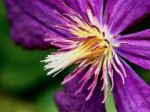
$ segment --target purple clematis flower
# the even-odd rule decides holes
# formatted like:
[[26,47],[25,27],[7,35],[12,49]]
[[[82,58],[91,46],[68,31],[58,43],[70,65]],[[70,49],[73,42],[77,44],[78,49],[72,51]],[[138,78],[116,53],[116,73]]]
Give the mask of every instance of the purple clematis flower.
[[[150,88],[132,69],[125,61],[125,59],[139,66],[144,69],[150,70],[150,29],[130,34],[122,35],[122,32],[135,24],[144,17],[150,14],[150,0],[6,0],[6,6],[7,4],[9,18],[11,25],[11,32],[13,41],[27,48],[43,48],[41,49],[49,48],[51,45],[59,48],[58,51],[48,56],[44,61],[46,64],[45,69],[50,69],[48,75],[52,74],[55,76],[67,67],[73,64],[78,64],[78,66],[71,74],[66,77],[62,83],[64,86],[64,91],[58,92],[55,98],[60,111],[61,112],[106,112],[104,104],[107,99],[107,95],[110,89],[113,93],[116,106],[118,112],[150,112]],[[111,88],[108,87],[110,81]]]

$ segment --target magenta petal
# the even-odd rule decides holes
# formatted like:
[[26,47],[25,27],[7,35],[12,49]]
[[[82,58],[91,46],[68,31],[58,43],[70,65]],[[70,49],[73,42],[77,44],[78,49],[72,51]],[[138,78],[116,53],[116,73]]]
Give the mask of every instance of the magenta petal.
[[109,24],[111,14],[116,4],[119,0],[107,0],[104,13],[104,22],[105,24]]
[[116,49],[117,53],[128,60],[133,63],[145,69],[146,69],[150,70],[150,30],[146,30],[141,32],[128,35],[127,35],[117,38],[117,41],[121,43],[120,45],[121,46]]
[[[62,21],[54,12],[54,8],[55,8],[51,3],[47,4],[43,1],[38,0],[34,1],[28,0],[6,0],[6,4],[8,11],[8,16],[10,23],[12,39],[15,43],[19,44],[26,48],[48,48],[50,45],[48,43],[44,42],[45,34],[48,33],[57,36],[66,36],[66,33],[59,30],[53,27],[56,24],[60,23]],[[50,0],[52,1],[54,0]]]
[[102,24],[103,14],[104,4],[104,0],[89,0],[90,4],[91,4],[96,17],[98,18],[100,25]]
[[[68,83],[65,86],[65,87],[64,91],[58,92],[55,97],[56,103],[59,109],[59,112],[105,112],[104,104],[102,104],[103,97],[103,93],[100,91],[100,87],[97,86],[97,87],[94,92],[91,98],[89,99],[91,100],[85,101],[85,100],[88,94],[87,88],[85,87],[82,91],[82,92],[76,95],[74,94],[77,89],[79,89],[79,81],[81,78],[82,77],[78,76],[77,77],[73,79]],[[83,75],[83,74],[84,73],[80,74]]]
[[[82,4],[79,4],[78,0],[65,0],[63,1],[71,7],[77,12],[81,15],[83,14],[83,12],[81,8],[82,8],[81,5]],[[83,1],[85,0],[81,0],[79,1]],[[84,5],[83,7],[85,8]]]
[[112,33],[117,34],[123,31],[130,26],[137,22],[145,16],[150,13],[150,1],[148,0],[108,0],[108,2],[106,4],[106,11],[105,15],[106,13],[105,21],[107,21],[106,24],[107,22],[109,27],[110,33]]
[[125,68],[127,73],[128,73],[126,78],[125,81],[125,85],[123,85],[121,80],[120,79],[119,75],[116,73],[115,72],[114,78],[115,84],[113,92],[115,101],[116,107],[118,111],[119,112],[150,112],[150,88],[128,65],[124,62],[123,63],[123,64]]
[[63,0],[66,1],[69,6],[70,6],[82,16],[83,16],[83,18],[87,19],[85,15],[87,13],[87,9],[89,4],[89,2],[92,7],[93,12],[94,10],[95,15],[98,19],[101,24],[102,20],[102,15],[104,7],[104,0]]
[[[69,1],[70,0],[38,0],[34,1],[28,0],[6,0],[6,4],[8,11],[8,16],[10,23],[12,40],[16,43],[21,45],[26,48],[48,48],[50,45],[48,43],[44,42],[45,34],[48,33],[56,37],[67,37],[69,36],[68,32],[66,32],[57,28],[54,28],[54,26],[60,24],[64,23],[64,22],[60,16],[59,18],[55,12],[56,11],[62,14],[64,13],[68,14],[70,13],[68,7],[68,6],[74,10],[78,13],[85,19],[87,19],[86,16],[87,8],[87,4],[86,0],[76,0],[78,1],[73,0]],[[102,2],[98,0],[91,0],[89,3],[93,6],[93,10],[94,10],[99,20],[102,16],[102,10],[103,2]]]
[[63,0],[76,11],[82,16],[85,15],[86,11],[87,11],[87,7],[86,0]]

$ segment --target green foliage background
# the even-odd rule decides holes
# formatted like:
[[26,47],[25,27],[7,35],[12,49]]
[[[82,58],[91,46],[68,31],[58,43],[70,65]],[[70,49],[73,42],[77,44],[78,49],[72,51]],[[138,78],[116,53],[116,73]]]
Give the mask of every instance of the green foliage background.
[[[6,12],[3,1],[1,0],[0,1],[0,112],[58,112],[57,108],[55,105],[54,98],[54,94],[59,90],[62,88],[60,84],[60,83],[64,77],[66,75],[70,72],[70,68],[66,70],[58,76],[54,78],[46,76],[46,71],[43,70],[43,63],[40,63],[40,60],[43,60],[50,52],[54,50],[55,49],[51,49],[46,51],[34,50],[30,51],[22,48],[13,44],[10,37],[9,31],[9,27],[8,22],[6,16]],[[143,71],[140,69],[136,67],[134,67],[136,71],[140,74],[142,75],[140,76],[148,82],[146,83],[150,83],[150,75],[148,71]],[[106,104],[107,110],[109,112],[115,112],[112,95],[110,94]]]

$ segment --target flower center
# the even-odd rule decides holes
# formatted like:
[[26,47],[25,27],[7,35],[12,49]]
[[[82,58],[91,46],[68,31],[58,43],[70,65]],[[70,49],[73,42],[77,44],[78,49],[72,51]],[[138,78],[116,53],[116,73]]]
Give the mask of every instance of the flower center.
[[96,59],[102,55],[107,48],[108,50],[109,45],[106,41],[98,39],[96,37],[92,37],[90,38],[85,41],[80,43],[78,49],[77,47],[77,52],[82,52],[83,54],[83,56],[81,57],[85,58],[89,58],[89,60],[91,60]]
[[[50,41],[50,43],[55,45],[56,46],[60,47],[60,49],[55,53],[48,56],[44,61],[45,63],[49,63],[45,66],[45,69],[51,69],[48,73],[48,75],[54,74],[54,76],[56,75],[67,67],[73,64],[79,64],[79,67],[76,68],[74,72],[73,72],[68,76],[64,79],[63,84],[66,83],[85,70],[85,68],[89,68],[79,82],[82,86],[75,92],[78,93],[82,91],[82,90],[89,81],[91,79],[93,79],[93,81],[89,87],[87,89],[89,90],[89,94],[85,100],[89,100],[93,93],[99,81],[99,77],[103,83],[101,90],[101,91],[105,91],[105,96],[103,102],[104,103],[107,97],[108,91],[108,80],[110,77],[111,83],[111,90],[113,89],[114,85],[113,74],[113,70],[114,70],[119,74],[122,79],[123,85],[124,83],[124,78],[126,75],[124,68],[115,52],[114,48],[116,45],[112,42],[113,36],[108,33],[106,25],[102,28],[99,23],[97,19],[92,13],[90,7],[87,11],[87,16],[89,20],[87,21],[86,21],[75,12],[71,9],[67,9],[70,10],[70,14],[65,14],[61,15],[60,13],[56,12],[64,21],[64,24],[54,26],[57,28],[62,29],[68,32],[72,36],[69,38],[64,38],[60,37],[56,39],[55,36],[53,39],[51,35],[47,35],[49,36],[46,40],[46,41]],[[117,66],[121,67],[120,68],[119,70]]]

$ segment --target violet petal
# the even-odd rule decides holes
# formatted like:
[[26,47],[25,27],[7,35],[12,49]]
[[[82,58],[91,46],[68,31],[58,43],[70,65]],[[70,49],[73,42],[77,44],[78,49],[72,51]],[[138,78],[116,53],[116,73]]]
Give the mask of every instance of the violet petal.
[[150,70],[150,30],[146,30],[144,31],[128,35],[120,36],[122,37],[117,38],[117,41],[121,43],[120,45],[121,46],[116,49],[117,53],[128,60],[133,63],[145,69]]
[[133,25],[140,20],[145,16],[149,14],[150,14],[150,1],[148,0],[108,0],[106,4],[105,21],[107,21],[110,33],[117,34],[118,34],[123,31],[127,28]]
[[[54,25],[63,23],[63,20],[55,14],[54,10],[55,10],[61,13],[65,13],[69,14],[68,8],[65,7],[65,5],[67,5],[79,13],[84,18],[85,18],[85,14],[87,10],[87,7],[86,0],[79,0],[75,1],[71,0],[38,0],[34,1],[28,0],[6,0],[6,4],[8,12],[8,18],[10,22],[11,32],[12,40],[16,43],[21,45],[26,48],[40,48],[44,49],[49,47],[50,46],[49,43],[44,42],[45,34],[48,33],[56,36],[56,37],[60,36],[67,37],[69,34],[66,32],[59,29],[53,27]],[[93,5],[94,10],[96,11],[97,15],[99,15],[99,12],[101,12],[103,3],[96,4],[97,2],[97,0],[93,0],[89,2]],[[101,8],[101,10],[99,11],[98,9]]]
[[[44,49],[49,47],[50,46],[49,43],[44,42],[45,34],[48,33],[57,36],[65,36],[65,38],[68,34],[65,32],[57,29],[53,27],[53,26],[62,22],[62,20],[55,14],[54,9],[56,9],[56,7],[52,3],[39,0],[34,1],[28,0],[6,0],[6,4],[8,11],[8,18],[10,22],[11,32],[12,40],[16,43],[21,45],[26,48],[40,48]],[[51,2],[53,1],[55,0],[51,0]],[[57,3],[58,5],[58,2]]]
[[81,15],[83,15],[87,13],[87,2],[89,2],[92,7],[92,8],[99,20],[101,20],[102,16],[102,12],[104,7],[103,4],[104,6],[104,0],[63,0],[66,1],[69,5],[70,6],[75,10]]
[[80,73],[79,75],[66,84],[65,85],[64,91],[61,91],[57,93],[55,97],[56,103],[58,107],[60,112],[105,112],[104,104],[102,104],[103,97],[103,93],[100,90],[100,85],[99,87],[97,86],[91,98],[89,99],[91,100],[85,101],[85,100],[87,96],[89,91],[87,91],[87,87],[84,88],[81,92],[76,95],[73,93],[78,90],[80,86],[79,85],[79,81],[81,78],[81,76],[85,73]]
[[115,84],[113,92],[116,106],[118,112],[149,112],[150,110],[150,88],[135,72],[131,69],[129,65],[124,62],[123,61],[123,65],[125,68],[127,73],[128,73],[126,78],[125,79],[125,84],[123,85],[121,80],[120,79],[119,75],[116,73],[115,72],[114,78]]
[[115,4],[120,0],[107,0],[104,12],[104,23],[108,25],[109,23],[111,14],[115,6]]

